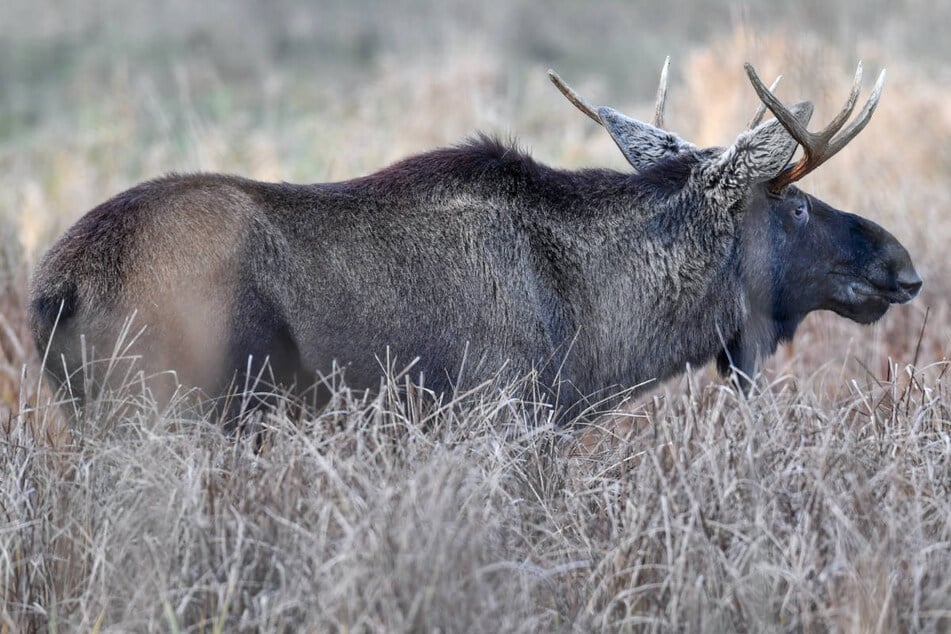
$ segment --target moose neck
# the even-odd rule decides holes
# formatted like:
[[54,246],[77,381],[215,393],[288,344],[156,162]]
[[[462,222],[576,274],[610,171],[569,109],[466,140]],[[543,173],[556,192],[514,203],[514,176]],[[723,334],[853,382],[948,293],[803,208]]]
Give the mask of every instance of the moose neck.
[[730,214],[709,210],[701,196],[691,196],[683,186],[687,175],[668,170],[661,179],[654,175],[631,175],[599,170],[557,172],[560,192],[544,186],[543,204],[527,213],[541,281],[547,282],[563,308],[564,320],[554,319],[561,329],[553,339],[570,348],[564,363],[579,391],[586,392],[666,378],[682,370],[685,362],[700,365],[709,360],[738,333],[747,312],[747,302],[736,264],[737,226]]

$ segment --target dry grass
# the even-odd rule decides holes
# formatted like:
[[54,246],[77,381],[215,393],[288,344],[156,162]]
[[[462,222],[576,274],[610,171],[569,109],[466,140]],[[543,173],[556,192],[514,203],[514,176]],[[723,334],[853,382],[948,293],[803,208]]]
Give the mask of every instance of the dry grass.
[[25,411],[1,430],[4,530],[0,535],[6,602],[2,618],[24,629],[211,630],[534,631],[616,629],[715,631],[945,631],[950,623],[951,474],[947,363],[919,369],[895,366],[894,379],[863,387],[832,405],[820,401],[811,382],[787,378],[747,401],[725,387],[682,380],[667,396],[580,437],[545,426],[547,408],[514,399],[504,386],[491,385],[459,402],[435,410],[419,400],[402,401],[394,387],[372,399],[341,392],[334,407],[296,420],[277,411],[262,420],[267,439],[258,453],[252,439],[230,441],[215,426],[140,404],[112,417],[107,406],[97,419],[113,421],[67,436],[57,432],[57,414],[47,409]]
[[[601,630],[943,632],[951,630],[951,368],[951,271],[947,262],[951,119],[951,88],[933,80],[907,39],[851,38],[849,46],[834,46],[826,31],[742,29],[636,63],[635,76],[677,51],[669,124],[688,139],[724,144],[743,126],[755,102],[740,69],[747,58],[766,74],[787,72],[783,97],[817,99],[817,121],[830,115],[844,96],[858,48],[871,71],[887,61],[890,82],[872,123],[850,148],[804,184],[811,192],[883,223],[908,246],[926,283],[922,297],[868,329],[825,314],[811,316],[792,346],[770,360],[762,392],[743,400],[701,368],[642,397],[623,412],[570,433],[550,428],[546,407],[517,399],[518,387],[492,384],[452,405],[396,398],[397,385],[371,398],[340,391],[332,408],[290,416],[291,407],[264,416],[265,445],[256,453],[254,439],[228,440],[215,426],[173,409],[161,411],[134,389],[102,403],[87,425],[70,428],[42,381],[24,317],[27,272],[41,249],[84,210],[138,180],[172,170],[215,169],[267,179],[326,180],[366,173],[408,153],[459,140],[476,130],[517,134],[539,159],[558,165],[624,165],[611,140],[558,98],[543,74],[550,60],[533,52],[573,30],[525,5],[519,19],[540,25],[533,38],[500,51],[493,41],[470,37],[444,45],[439,56],[401,57],[399,45],[381,39],[381,51],[356,79],[324,74],[306,83],[268,58],[268,39],[257,33],[247,45],[266,61],[252,73],[254,98],[210,56],[173,66],[169,76],[80,65],[62,108],[4,138],[0,121],[0,631],[584,631]],[[627,91],[604,83],[627,53],[607,24],[595,27],[576,16],[581,33],[602,28],[616,53],[599,73],[603,51],[565,76],[596,102]],[[85,26],[46,19],[39,24],[59,38]],[[611,105],[645,117],[651,105],[640,98]],[[651,84],[635,93],[649,99]]]

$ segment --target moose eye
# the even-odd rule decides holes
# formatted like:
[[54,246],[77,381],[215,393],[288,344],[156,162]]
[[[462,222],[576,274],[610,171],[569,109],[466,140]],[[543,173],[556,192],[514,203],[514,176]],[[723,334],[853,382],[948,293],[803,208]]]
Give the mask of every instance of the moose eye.
[[802,201],[796,205],[792,212],[793,217],[798,224],[805,224],[809,218],[809,211],[807,201]]

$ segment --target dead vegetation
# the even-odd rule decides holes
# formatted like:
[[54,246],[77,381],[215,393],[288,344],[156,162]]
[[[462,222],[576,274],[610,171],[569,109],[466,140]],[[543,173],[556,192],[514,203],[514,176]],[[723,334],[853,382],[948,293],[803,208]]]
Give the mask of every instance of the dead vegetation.
[[125,414],[110,427],[86,426],[81,433],[62,434],[57,411],[28,409],[6,423],[0,436],[4,525],[0,537],[7,626],[14,629],[224,631],[551,631],[617,629],[716,631],[944,631],[949,624],[951,508],[947,363],[918,368],[894,366],[892,378],[863,385],[834,403],[820,402],[812,379],[785,377],[748,401],[722,386],[686,378],[659,397],[582,436],[547,426],[548,408],[515,399],[505,386],[491,385],[459,402],[436,409],[396,397],[396,385],[371,399],[340,391],[335,407],[295,419],[277,411],[263,418],[264,444],[257,452],[254,438],[231,440],[212,424],[121,402]]

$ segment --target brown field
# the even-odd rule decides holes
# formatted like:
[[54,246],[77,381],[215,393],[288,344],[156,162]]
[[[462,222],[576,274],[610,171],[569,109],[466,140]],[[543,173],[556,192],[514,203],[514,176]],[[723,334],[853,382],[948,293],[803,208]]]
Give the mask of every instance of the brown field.
[[[11,0],[0,7],[0,606],[0,631],[738,631],[951,632],[951,193],[951,47],[946,38],[951,8],[936,2],[806,4],[779,8],[764,0],[738,8],[720,1],[549,3],[328,2],[318,9],[297,0],[208,4],[200,13],[189,3],[90,2],[79,14],[52,1]],[[816,121],[827,120],[845,98],[856,59],[864,58],[867,78],[888,66],[888,86],[872,122],[848,149],[802,183],[813,194],[882,223],[908,247],[926,284],[920,297],[869,328],[815,313],[767,365],[760,392],[745,400],[703,367],[639,397],[616,415],[571,432],[550,428],[546,407],[514,398],[516,386],[492,384],[439,409],[397,397],[398,377],[379,396],[340,392],[332,408],[296,415],[272,411],[260,421],[271,431],[259,453],[251,440],[228,440],[211,424],[156,407],[134,383],[78,428],[67,426],[59,401],[44,385],[24,314],[29,268],[55,237],[91,206],[141,180],[172,171],[220,170],[268,180],[327,181],[365,174],[408,154],[459,141],[478,130],[514,138],[550,165],[627,167],[610,138],[570,106],[548,83],[544,70],[552,66],[591,99],[647,119],[661,62],[673,56],[668,127],[698,144],[726,144],[743,128],[757,102],[741,68],[749,60],[767,77],[783,71],[782,98],[816,100]]]

